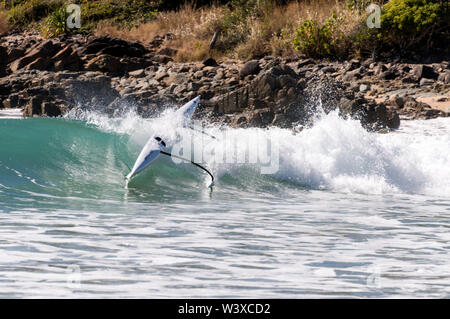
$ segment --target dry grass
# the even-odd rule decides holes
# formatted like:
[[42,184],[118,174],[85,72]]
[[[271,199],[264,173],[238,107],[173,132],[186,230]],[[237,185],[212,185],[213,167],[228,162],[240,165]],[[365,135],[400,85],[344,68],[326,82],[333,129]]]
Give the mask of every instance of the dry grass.
[[307,20],[314,20],[322,25],[335,12],[340,17],[341,21],[337,27],[336,32],[345,36],[351,35],[359,24],[361,20],[361,16],[358,12],[347,10],[345,1],[333,0],[311,0],[313,1],[293,2],[284,7],[279,6],[274,8],[269,12],[265,12],[262,16],[255,18],[248,22],[250,26],[250,33],[246,41],[239,45],[236,49],[235,54],[238,58],[247,59],[263,56],[269,54],[276,56],[295,57],[300,53],[293,48],[292,41],[299,26]]
[[8,32],[10,29],[10,27],[8,23],[8,19],[6,11],[0,10],[0,34]]
[[209,54],[209,42],[214,33],[217,29],[224,14],[224,8],[215,6],[207,8],[196,9],[191,5],[185,4],[180,10],[160,13],[155,20],[140,25],[129,30],[125,29],[120,29],[113,25],[107,23],[101,24],[97,27],[95,35],[107,35],[140,42],[145,43],[151,42],[156,35],[162,36],[168,33],[173,34],[174,39],[166,42],[164,45],[178,50],[176,59],[180,61],[191,61],[205,59]]
[[294,33],[300,22],[304,20],[304,13],[302,9],[303,5],[299,3],[291,3],[285,7],[276,7],[271,11],[263,12],[262,16],[250,19],[247,23],[250,27],[250,32],[247,40],[236,48],[236,54],[238,58],[248,59],[256,57],[260,57],[269,54],[277,56],[288,56],[298,54],[290,44]]
[[[221,48],[214,50],[214,57],[225,55],[245,60],[270,54],[277,56],[293,56],[298,54],[292,44],[296,29],[308,19],[316,20],[320,24],[324,23],[334,11],[343,19],[338,31],[346,35],[351,33],[359,22],[361,17],[356,13],[345,8],[346,1],[332,0],[312,0],[306,1],[292,2],[286,6],[274,6],[264,9],[255,16],[249,16],[238,25],[233,26],[236,37],[242,36],[236,47],[230,47],[223,35],[218,39],[225,44]],[[202,60],[210,54],[208,44],[215,31],[224,28],[224,17],[229,13],[226,7],[215,6],[196,9],[191,4],[186,4],[177,11],[160,13],[155,20],[129,30],[121,29],[109,24],[102,24],[97,27],[96,35],[106,35],[148,43],[157,35],[163,35],[170,32],[175,36],[174,40],[166,41],[164,45],[179,50],[175,60],[182,61]]]

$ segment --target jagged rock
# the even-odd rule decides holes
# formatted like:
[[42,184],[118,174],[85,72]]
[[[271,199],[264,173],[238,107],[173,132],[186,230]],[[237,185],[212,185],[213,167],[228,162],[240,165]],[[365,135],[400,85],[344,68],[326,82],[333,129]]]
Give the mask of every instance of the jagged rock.
[[351,117],[355,117],[360,109],[360,105],[359,101],[355,100],[351,100],[343,96],[340,100],[340,114],[345,117],[347,116]]
[[57,71],[67,70],[72,71],[80,71],[83,67],[83,63],[79,56],[77,52],[73,50],[70,46],[66,46],[56,54],[53,58],[54,66]]
[[432,85],[436,82],[434,80],[426,78],[422,78],[419,83],[420,86],[425,86]]
[[438,79],[437,80],[446,84],[450,84],[450,71],[445,71],[447,72],[444,72],[440,74],[439,75]]
[[4,76],[5,74],[6,65],[8,60],[8,53],[5,47],[1,46],[0,47],[0,76]]
[[132,57],[128,57],[126,58],[121,58],[120,61],[125,67],[125,72],[136,71],[134,70],[144,69],[152,65],[152,63],[150,60],[143,58]]
[[209,66],[214,67],[218,66],[218,64],[215,59],[211,58],[206,58],[208,59],[203,60],[202,64],[205,66]]
[[408,75],[406,76],[402,79],[403,84],[404,83],[417,83],[417,78],[413,75]]
[[47,115],[45,116],[56,117],[62,115],[64,108],[60,105],[57,104],[53,102],[46,101],[42,103],[42,114]]
[[19,100],[19,95],[16,93],[10,95],[4,100],[3,101],[3,107],[6,108],[16,108],[20,105],[18,104]]
[[98,71],[110,73],[120,74],[125,73],[126,69],[125,65],[116,57],[106,54],[98,56],[87,62],[86,66],[86,70],[93,71]]
[[[118,115],[126,107],[132,105],[145,117],[164,107],[164,102],[173,101],[180,103],[200,94],[202,100],[202,115],[232,125],[297,127],[297,125],[309,125],[313,115],[321,107],[326,113],[339,107],[341,115],[359,118],[367,128],[397,127],[399,114],[414,118],[427,118],[443,115],[427,106],[410,101],[404,96],[422,92],[447,94],[450,72],[448,63],[419,66],[396,62],[386,63],[367,60],[362,63],[358,61],[338,62],[286,59],[267,57],[249,62],[239,71],[238,64],[225,58],[219,67],[213,60],[191,63],[170,62],[174,52],[153,50],[149,51],[136,43],[104,37],[87,39],[82,36],[45,40],[35,36],[15,43],[2,41],[2,46],[8,45],[6,58],[0,51],[0,63],[6,60],[8,64],[3,70],[13,74],[0,81],[0,107],[26,107],[26,114],[55,116],[73,107],[90,107]],[[376,98],[378,102],[385,96],[392,96],[391,92],[402,95],[395,102],[391,99],[381,103],[365,98],[364,94]],[[56,51],[47,55],[34,50],[51,45],[47,41],[58,47]],[[155,49],[169,37],[155,37]],[[114,78],[102,78],[106,72]],[[409,89],[407,94],[399,89]],[[95,70],[102,73],[93,73],[88,70]],[[12,71],[10,65],[16,66]]]
[[142,45],[137,42],[131,42],[120,39],[107,37],[108,36],[103,36],[92,39],[88,42],[87,46],[83,49],[82,54],[107,54],[116,57],[141,57],[148,52]]
[[14,48],[14,47],[8,49],[8,63],[10,63],[24,56],[26,52],[26,50],[21,48]]
[[201,85],[201,84],[194,82],[189,82],[187,86],[187,90],[192,91],[198,91],[200,89]]
[[348,82],[352,82],[357,80],[361,78],[362,76],[360,70],[361,69],[353,69],[355,70],[346,72],[344,76],[343,77],[343,81]]
[[437,72],[435,72],[433,68],[429,66],[422,64],[418,64],[420,65],[415,65],[413,68],[413,73],[417,80],[419,80],[423,78],[432,79],[436,80],[438,76]]
[[162,67],[163,68],[158,69],[158,70],[155,75],[154,78],[156,81],[160,81],[164,78],[168,76],[170,74],[168,74],[166,69]]
[[349,71],[352,70],[359,68],[360,68],[361,64],[359,60],[355,59],[353,59],[348,62],[348,66],[347,67]]
[[42,115],[42,103],[44,98],[41,96],[34,96],[36,97],[32,97],[28,104],[25,107],[23,112],[23,116],[27,117],[31,117],[35,115]]
[[373,129],[379,129],[384,128],[397,129],[400,125],[400,119],[398,114],[396,111],[388,109],[384,104],[377,104],[373,101],[369,101],[362,97],[356,98],[351,100],[344,97],[340,101],[339,110],[341,115],[345,117],[350,117],[359,119],[366,128]]
[[259,127],[265,127],[273,122],[274,116],[274,112],[270,108],[266,108],[264,109],[260,109],[252,111],[247,118],[247,121],[250,126]]
[[[297,83],[297,75],[288,65],[280,64],[266,69],[258,75],[255,79],[245,86],[216,97],[212,99],[215,111],[220,114],[232,114],[238,112],[247,112],[247,124],[254,126],[265,125],[274,119],[274,115],[278,113],[290,112],[293,103],[298,102],[301,97],[299,94],[299,89]],[[294,121],[301,117],[301,113],[294,116],[290,119]]]
[[143,69],[139,69],[134,71],[129,72],[129,76],[136,78],[140,78],[145,77],[146,73],[145,75],[145,70]]
[[[377,129],[381,128],[385,128],[385,127],[393,129],[398,129],[400,126],[400,118],[397,112],[388,109],[382,104],[377,104],[374,109],[370,108],[368,110],[367,119],[366,121],[371,125]],[[372,110],[373,110],[374,115],[371,114]],[[363,122],[364,125],[364,119]]]
[[178,86],[177,84],[173,90],[173,94],[178,95],[179,95],[187,91],[187,86],[183,84],[179,84]]
[[259,73],[260,69],[259,61],[257,60],[252,60],[247,62],[246,62],[239,72],[241,78],[243,78],[248,75],[257,74]]
[[50,59],[61,47],[61,45],[53,43],[51,40],[46,40],[32,48],[30,52],[23,57],[17,60],[10,64],[10,69],[14,72],[27,66],[28,69],[32,69],[45,70],[51,63]]
[[25,70],[45,70],[49,69],[52,63],[51,59],[47,57],[38,57],[38,58],[24,67]]
[[383,72],[385,72],[388,68],[383,64],[378,65],[374,66],[373,70],[375,75],[379,75]]
[[392,80],[397,78],[398,77],[398,73],[395,69],[389,68],[389,69],[379,74],[379,78],[382,80]]
[[304,59],[300,61],[299,61],[296,66],[297,68],[301,68],[306,66],[309,65],[314,64],[314,61],[311,59]]
[[332,66],[327,66],[325,67],[324,67],[320,70],[324,73],[333,73],[337,71],[336,68],[335,68]]
[[404,107],[405,103],[405,101],[404,97],[398,96],[397,95],[393,97],[387,102],[388,104],[388,105],[392,106],[396,109],[400,109]]
[[385,103],[395,109],[399,114],[408,118],[421,119],[427,119],[434,118],[440,116],[446,116],[445,112],[439,110],[433,109],[427,104],[423,102],[418,101],[414,98],[409,96],[403,97],[396,97],[392,98]]

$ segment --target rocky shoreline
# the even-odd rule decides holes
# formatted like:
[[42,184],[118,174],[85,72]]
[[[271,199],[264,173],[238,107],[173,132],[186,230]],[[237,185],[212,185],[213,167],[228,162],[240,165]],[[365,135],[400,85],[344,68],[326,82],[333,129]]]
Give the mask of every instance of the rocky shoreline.
[[180,104],[201,94],[201,105],[195,117],[236,127],[265,127],[273,125],[283,127],[300,127],[308,124],[319,106],[327,112],[338,108],[341,116],[358,118],[364,126],[371,130],[399,128],[401,119],[426,119],[450,115],[450,68],[449,61],[425,64],[353,60],[340,62],[316,61],[309,59],[281,59],[268,56],[261,59],[246,62],[231,60],[208,59],[202,62],[178,63],[171,60],[176,51],[168,48],[160,49],[161,44],[172,36],[157,37],[148,44],[144,44],[105,37],[83,36],[79,35],[47,40],[34,33],[0,35],[0,109],[23,108],[23,116],[59,116],[75,108],[99,110],[114,116],[133,106],[144,117],[156,115],[167,105]]

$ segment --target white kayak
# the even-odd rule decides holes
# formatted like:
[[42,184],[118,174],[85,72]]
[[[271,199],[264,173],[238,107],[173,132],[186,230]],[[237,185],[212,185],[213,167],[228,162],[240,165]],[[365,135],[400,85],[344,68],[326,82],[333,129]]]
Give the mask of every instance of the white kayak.
[[[135,176],[141,172],[157,159],[161,154],[161,152],[166,152],[166,145],[164,141],[159,137],[151,136],[140,153],[133,167],[130,172],[126,177],[127,183]],[[197,96],[197,97],[187,103],[180,108],[176,111],[175,116],[180,116],[182,120],[184,125],[188,125],[195,110],[198,105],[201,96]]]

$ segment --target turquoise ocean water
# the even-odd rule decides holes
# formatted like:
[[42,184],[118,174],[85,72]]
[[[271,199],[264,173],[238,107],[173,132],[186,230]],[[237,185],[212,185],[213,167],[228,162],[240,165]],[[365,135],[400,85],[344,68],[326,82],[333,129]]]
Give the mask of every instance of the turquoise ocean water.
[[[400,130],[387,134],[368,133],[356,121],[340,119],[335,112],[318,118],[314,126],[297,133],[282,129],[239,129],[207,127],[206,132],[216,135],[217,139],[194,136],[202,141],[202,148],[212,149],[228,160],[220,163],[211,159],[201,161],[215,174],[216,184],[210,189],[208,175],[187,163],[174,163],[170,158],[160,158],[126,188],[124,178],[148,138],[156,133],[172,144],[191,133],[181,127],[170,111],[155,119],[143,119],[131,112],[113,119],[100,114],[84,112],[57,119],[43,118],[20,119],[0,118],[0,297],[54,297],[58,298],[119,297],[131,298],[200,297],[304,298],[309,297],[450,297],[450,119],[403,122]],[[239,152],[251,154],[253,145],[276,144],[276,170],[270,174],[262,174],[262,164],[239,162],[236,157]]]

